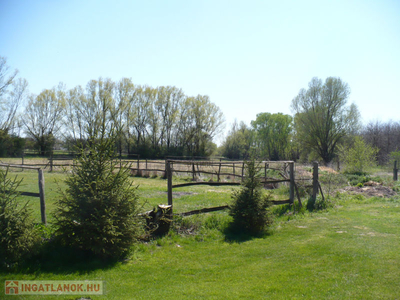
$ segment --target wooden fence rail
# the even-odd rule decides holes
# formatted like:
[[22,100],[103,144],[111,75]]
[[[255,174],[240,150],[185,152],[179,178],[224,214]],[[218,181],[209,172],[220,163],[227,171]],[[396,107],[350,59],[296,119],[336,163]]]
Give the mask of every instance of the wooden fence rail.
[[[168,197],[168,205],[170,205],[172,210],[173,204],[173,195],[172,190],[175,188],[198,185],[221,186],[237,186],[242,184],[239,182],[209,182],[195,182],[172,185],[172,178],[173,172],[189,172],[185,171],[177,170],[173,169],[173,164],[179,162],[171,160],[167,160],[166,165],[166,169],[167,185],[168,189],[167,193]],[[301,206],[301,202],[295,181],[294,168],[294,161],[285,161],[284,163],[289,165],[289,178],[280,180],[274,179],[269,180],[266,178],[261,182],[265,184],[272,183],[289,182],[289,199],[283,200],[272,200],[273,205],[290,204],[294,204],[294,194],[296,190],[298,201]],[[221,210],[229,207],[225,205],[226,206],[222,206],[211,208],[205,208],[185,213],[179,214],[183,216]],[[196,162],[196,164],[204,165],[209,166],[208,162]],[[194,171],[193,162],[184,162],[184,164],[191,164]],[[219,167],[218,173],[221,175],[220,170]],[[207,172],[209,173],[214,174],[213,172]],[[206,173],[206,172],[202,171],[202,173]],[[265,170],[265,176],[267,173]],[[244,178],[243,174],[241,177]],[[219,164],[214,166],[219,166]]]
[[20,194],[33,197],[39,197],[40,199],[41,220],[43,224],[47,225],[46,211],[45,196],[45,183],[43,169],[25,165],[19,165],[0,163],[0,167],[13,168],[30,169],[37,170],[38,172],[38,179],[39,193],[29,193],[23,192]]
[[[166,168],[149,168],[149,162],[145,160],[146,169],[140,168],[140,159],[132,161],[124,161],[125,163],[134,162],[137,164],[137,168],[129,168],[132,170],[165,172],[167,178],[168,194],[168,205],[173,205],[173,198],[172,189],[181,187],[197,185],[224,186],[237,186],[241,184],[240,182],[221,182],[221,176],[231,176],[235,179],[237,176],[243,180],[244,176],[244,162],[240,161],[230,162],[221,162],[183,161],[171,160],[151,162],[153,164],[162,164]],[[289,183],[289,199],[285,200],[278,200],[272,201],[274,205],[289,204],[294,204],[295,192],[300,205],[302,205],[295,179],[294,165],[294,161],[287,161],[277,162],[264,162],[264,178],[261,182],[264,184],[273,184],[285,182]],[[39,194],[33,193],[20,193],[26,195],[40,198],[40,202],[42,223],[47,224],[46,216],[45,193],[45,184],[44,180],[43,169],[28,165],[20,165],[0,163],[0,167],[7,167],[38,170],[38,176]],[[217,175],[218,182],[195,182],[172,185],[172,173],[192,173],[193,181],[196,175],[202,174]],[[314,163],[313,168],[312,188],[313,186],[312,199],[315,202],[318,192],[323,192],[318,180],[318,163]],[[270,169],[282,171],[282,169],[275,168],[271,168],[271,163],[284,163],[283,172],[279,173],[283,179],[267,178],[267,170]],[[211,166],[218,167],[218,172],[200,170],[198,166]],[[181,170],[173,168],[174,163],[187,165],[191,168],[187,170]],[[234,173],[227,173],[221,170],[222,166],[227,167],[232,167]],[[395,162],[394,169],[394,180],[397,180],[397,162]],[[196,213],[200,213],[215,210],[207,210],[212,208],[196,210]],[[235,173],[238,169],[241,174]],[[296,179],[299,180],[311,180],[309,179]]]

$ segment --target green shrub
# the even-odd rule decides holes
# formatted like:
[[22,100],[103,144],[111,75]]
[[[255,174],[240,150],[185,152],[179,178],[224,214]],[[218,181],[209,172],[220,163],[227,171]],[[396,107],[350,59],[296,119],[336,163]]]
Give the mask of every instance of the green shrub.
[[233,218],[230,228],[236,232],[243,232],[249,234],[258,234],[265,230],[272,222],[268,209],[271,205],[271,198],[270,194],[264,194],[261,186],[259,174],[258,175],[259,168],[253,159],[252,161],[247,162],[245,168],[246,172],[246,176],[240,189],[232,193],[233,204],[231,204],[229,213]]
[[376,165],[376,157],[378,150],[375,148],[365,143],[361,137],[355,137],[353,146],[349,148],[343,147],[344,146],[339,147],[339,154],[340,160],[345,163],[345,171],[348,173],[364,173],[370,168]]
[[334,206],[333,202],[328,198],[324,199],[323,198],[318,196],[315,202],[314,206],[314,210],[316,211],[325,210]]
[[358,186],[360,183],[362,187],[364,183],[370,181],[371,179],[371,178],[368,174],[359,172],[355,172],[357,173],[344,173],[344,174],[348,180],[351,186]]
[[138,233],[139,225],[137,216],[137,193],[129,179],[129,170],[122,168],[117,171],[116,167],[118,163],[114,158],[114,140],[103,136],[99,139],[89,141],[86,151],[82,149],[71,175],[67,177],[66,182],[67,188],[65,192],[60,192],[61,196],[57,203],[57,209],[55,216],[57,229],[56,234],[62,244],[91,252],[99,257],[119,257],[127,253]]
[[371,177],[370,180],[381,184],[384,182],[384,179],[379,176],[373,176],[375,177]]
[[322,196],[318,195],[314,203],[311,197],[308,199],[306,207],[307,207],[307,210],[312,211],[316,211],[325,210],[334,206],[334,204],[330,198],[322,198]]
[[34,246],[38,239],[38,235],[34,228],[30,212],[28,209],[28,203],[22,204],[17,200],[18,194],[17,189],[22,181],[16,178],[12,179],[8,178],[8,170],[4,171],[0,169],[0,262],[7,265],[14,264],[21,260],[27,254],[31,253]]
[[397,168],[399,168],[400,166],[400,151],[394,151],[396,152],[391,152],[390,155],[389,165],[392,169],[394,166],[394,162],[397,161]]

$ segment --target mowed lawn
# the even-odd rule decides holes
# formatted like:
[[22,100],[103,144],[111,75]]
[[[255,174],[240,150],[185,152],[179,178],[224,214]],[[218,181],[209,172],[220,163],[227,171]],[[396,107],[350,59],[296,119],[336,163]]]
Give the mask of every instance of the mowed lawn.
[[[343,195],[335,199],[336,206],[328,211],[295,215],[287,214],[277,217],[269,235],[264,237],[245,240],[229,240],[220,229],[229,219],[226,212],[211,213],[205,216],[189,216],[188,223],[204,222],[205,226],[190,234],[172,233],[164,238],[136,245],[129,259],[109,265],[91,261],[68,265],[49,259],[54,266],[45,266],[15,273],[0,273],[1,281],[12,279],[17,280],[104,280],[106,293],[102,296],[90,296],[91,299],[400,299],[400,202],[397,198],[391,199],[352,197]],[[229,203],[232,188],[200,186],[176,189],[175,207],[177,212]],[[166,203],[166,181],[158,178],[154,179],[133,178],[145,210],[157,204]],[[57,173],[46,173],[46,197],[49,215],[54,206],[57,186],[53,179],[62,181],[65,175]],[[4,283],[0,287],[0,298],[31,299],[74,299],[90,295],[48,296],[4,296]],[[24,182],[19,190],[36,192],[37,172],[16,172],[24,175]],[[39,199],[30,198],[36,221],[40,222]],[[29,198],[21,196],[21,202]],[[60,188],[66,188],[61,181]],[[51,214],[47,217],[51,223]]]

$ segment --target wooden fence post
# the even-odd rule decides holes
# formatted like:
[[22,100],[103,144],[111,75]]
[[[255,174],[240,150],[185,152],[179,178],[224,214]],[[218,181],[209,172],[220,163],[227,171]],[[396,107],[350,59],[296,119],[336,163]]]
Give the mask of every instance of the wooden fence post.
[[289,189],[290,194],[289,199],[291,204],[294,204],[294,187],[295,183],[294,168],[294,162],[290,162],[289,164],[290,180],[290,191]]
[[318,162],[314,162],[313,165],[313,191],[312,198],[314,203],[315,203],[318,192],[318,187],[319,189],[318,182]]
[[397,161],[394,161],[393,177],[393,180],[396,181],[398,180],[398,172],[397,165]]
[[[22,167],[24,164],[24,151],[22,151]],[[21,168],[21,172],[25,171],[24,170],[24,168]]]
[[242,166],[241,180],[243,183],[244,177],[244,163],[243,161]]
[[54,171],[53,170],[53,152],[51,152],[50,155],[50,172]]
[[234,182],[236,178],[235,169],[235,163],[233,163],[233,168],[234,180],[233,178]]
[[46,214],[45,195],[45,183],[44,179],[43,170],[42,169],[38,169],[39,185],[40,202],[41,214],[41,219],[43,224],[47,225]]
[[141,171],[140,170],[140,157],[138,154],[137,163],[137,172]]
[[[168,189],[168,193],[167,191],[168,197],[168,205],[170,205],[172,206],[173,201],[172,200],[172,173],[170,161],[167,161],[166,165],[166,169],[168,184],[167,182]],[[172,207],[171,206],[171,211],[172,211]]]
[[264,179],[266,182],[267,178],[267,164],[265,161],[264,170]]
[[220,178],[221,166],[221,158],[220,160],[218,172],[218,182],[220,182]]

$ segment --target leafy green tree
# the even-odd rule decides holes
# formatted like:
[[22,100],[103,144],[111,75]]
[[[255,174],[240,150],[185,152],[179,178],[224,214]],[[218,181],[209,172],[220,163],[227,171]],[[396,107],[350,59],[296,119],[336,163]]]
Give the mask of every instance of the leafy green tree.
[[246,162],[246,177],[240,189],[233,192],[232,196],[233,202],[230,208],[229,214],[233,217],[233,221],[231,227],[234,231],[241,232],[248,234],[258,234],[264,231],[269,226],[273,223],[268,209],[271,204],[270,199],[271,199],[269,194],[264,194],[263,190],[261,186],[259,173],[260,169],[257,165],[254,159]]
[[323,84],[319,78],[313,78],[309,84],[309,88],[300,90],[299,94],[292,100],[292,108],[295,113],[295,123],[298,139],[302,144],[302,148],[306,151],[315,151],[318,155],[326,164],[332,161],[335,155],[336,149],[340,141],[346,136],[357,131],[359,127],[359,113],[355,104],[347,106],[347,101],[350,91],[348,84],[343,82],[340,78],[328,77]]
[[25,139],[19,137],[15,135],[9,135],[7,131],[3,130],[0,130],[0,157],[4,157],[21,156],[24,149],[25,143]]
[[357,136],[354,138],[354,142],[351,147],[339,146],[339,155],[340,159],[345,165],[345,171],[348,173],[364,173],[370,168],[376,165],[376,158],[378,149],[371,146],[364,142],[362,137]]
[[292,124],[293,120],[291,116],[280,113],[275,114],[267,113],[257,114],[256,120],[251,122],[251,124],[255,132],[254,140],[260,155],[271,160],[282,160],[286,159],[290,156],[291,144]]
[[394,151],[390,153],[390,160],[389,162],[391,166],[393,166],[395,161],[397,161],[397,168],[400,164],[400,151]]
[[247,159],[249,156],[252,143],[253,135],[251,129],[247,127],[243,121],[239,125],[236,121],[232,125],[232,127],[222,145],[222,150],[221,154],[226,157],[230,159]]
[[28,209],[28,202],[24,204],[17,200],[18,194],[17,190],[22,181],[16,178],[12,179],[8,177],[8,170],[5,171],[0,168],[0,262],[7,264],[12,264],[17,262],[25,255],[32,251],[32,249],[38,241],[38,237],[37,233],[34,229],[34,225],[32,220],[30,211]]

